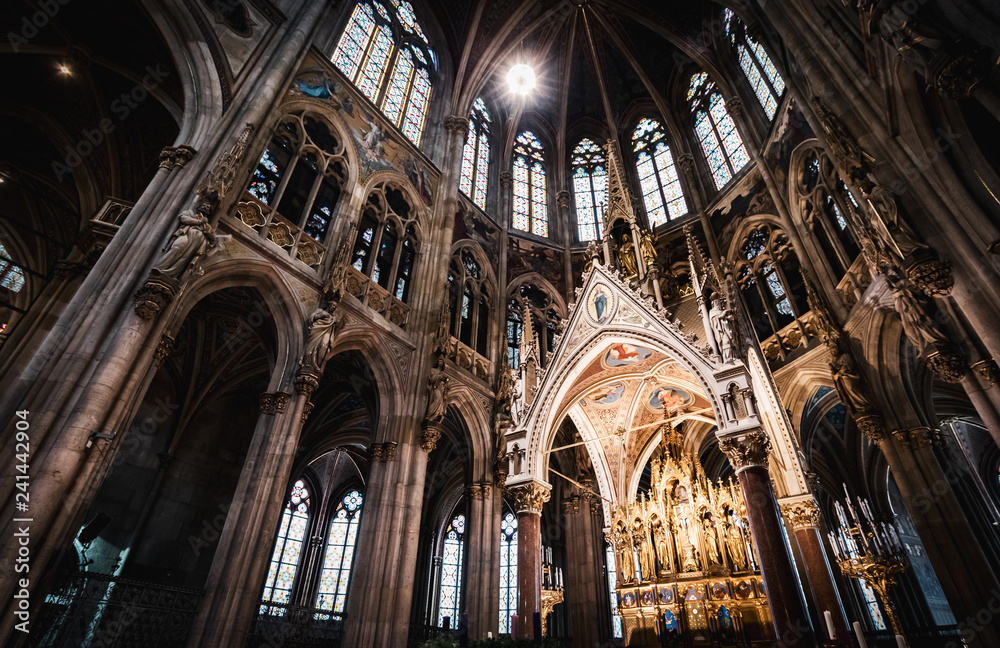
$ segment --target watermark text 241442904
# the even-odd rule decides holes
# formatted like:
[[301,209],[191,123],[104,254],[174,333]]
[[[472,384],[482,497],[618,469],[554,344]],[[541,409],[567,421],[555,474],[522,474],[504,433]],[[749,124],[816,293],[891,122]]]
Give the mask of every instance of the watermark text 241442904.
[[14,570],[18,575],[14,597],[17,604],[14,614],[19,622],[14,627],[19,631],[29,633],[30,613],[30,579],[27,575],[30,571],[30,532],[32,519],[30,515],[30,440],[28,411],[22,410],[16,412],[15,429],[15,439],[16,445],[14,471],[16,479],[15,506],[16,510],[14,540],[18,550],[15,559]]

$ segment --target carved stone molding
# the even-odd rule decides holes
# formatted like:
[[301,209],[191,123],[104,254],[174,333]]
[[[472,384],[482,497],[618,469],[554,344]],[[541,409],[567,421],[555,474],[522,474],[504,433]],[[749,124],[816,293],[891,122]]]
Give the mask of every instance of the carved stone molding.
[[504,171],[500,175],[500,179],[501,187],[505,190],[512,188],[513,184],[513,177],[512,173]]
[[174,338],[168,335],[163,334],[154,352],[154,361],[157,366],[161,365],[174,350]]
[[689,174],[693,172],[695,163],[694,156],[689,153],[685,153],[678,156],[677,160],[677,164],[685,174]]
[[885,438],[886,430],[884,422],[881,416],[875,413],[863,413],[855,416],[855,422],[858,429],[873,443],[877,445]]
[[369,448],[369,457],[372,462],[385,462],[393,460],[398,443],[389,441],[391,442],[373,443]]
[[300,370],[294,380],[294,387],[298,393],[305,394],[308,398],[312,393],[318,387],[320,376],[310,371]]
[[168,169],[181,168],[194,157],[197,152],[196,149],[188,145],[181,145],[176,147],[171,146],[167,146],[162,149],[159,156],[160,162],[158,167]]
[[990,73],[991,69],[994,65],[985,48],[973,48],[966,51],[956,56],[949,57],[933,74],[933,84],[937,92],[943,96],[952,99],[965,99],[969,97],[979,82]]
[[303,425],[306,422],[314,407],[313,403],[307,401],[304,405],[300,420]]
[[997,384],[1000,380],[1000,370],[995,360],[991,359],[979,361],[971,365],[971,369],[979,374],[988,382],[990,386]]
[[150,320],[156,318],[172,300],[176,294],[179,287],[177,282],[172,278],[160,275],[154,273],[134,295],[135,299],[134,311],[143,319]]
[[560,208],[564,209],[568,209],[570,206],[570,195],[569,191],[565,190],[560,190],[556,196],[557,200],[557,204]]
[[290,396],[287,392],[280,392],[262,393],[259,398],[259,411],[263,414],[272,414],[284,412]]
[[54,277],[61,279],[72,279],[78,276],[83,272],[84,268],[82,264],[69,262],[64,260],[56,261],[53,271]]
[[455,115],[450,115],[445,117],[444,122],[445,128],[448,132],[457,133],[464,135],[468,132],[469,124],[468,118]]
[[467,486],[466,491],[469,498],[473,500],[482,501],[489,498],[491,495],[493,484],[486,482],[475,482]]
[[782,514],[789,522],[793,529],[815,528],[819,528],[821,514],[819,508],[814,500],[810,499],[797,502],[780,504],[780,509]]
[[720,448],[727,456],[737,472],[750,468],[757,467],[767,468],[769,455],[771,450],[771,443],[767,434],[759,428],[739,435],[720,439]]
[[424,425],[421,431],[419,439],[421,448],[428,453],[432,452],[436,447],[437,443],[441,437],[442,433],[439,427],[433,424],[425,421]]
[[579,512],[581,507],[581,498],[577,495],[570,496],[572,497],[564,498],[560,503],[560,508],[563,514],[567,515]]
[[914,285],[927,295],[931,297],[942,297],[950,295],[954,284],[954,279],[949,261],[940,259],[935,251],[928,249],[921,249],[908,260],[905,269],[906,275]]
[[507,490],[513,502],[515,510],[519,514],[524,512],[541,514],[543,504],[549,500],[551,496],[551,489],[536,482],[530,482]]
[[733,117],[738,118],[743,114],[743,103],[741,98],[737,96],[733,96],[725,101],[726,109]]
[[896,430],[892,432],[893,438],[898,442],[901,447],[908,449],[920,449],[926,447],[943,447],[945,444],[945,435],[939,430],[926,427],[920,427],[907,430]]

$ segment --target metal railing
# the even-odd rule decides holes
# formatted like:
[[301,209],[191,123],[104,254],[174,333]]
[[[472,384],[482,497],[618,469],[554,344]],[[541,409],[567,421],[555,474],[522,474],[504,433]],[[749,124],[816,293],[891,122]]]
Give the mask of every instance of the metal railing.
[[269,603],[259,606],[247,642],[247,648],[303,648],[312,647],[337,648],[342,644],[344,620],[345,615],[307,607]]
[[45,598],[29,642],[30,646],[53,648],[173,648],[184,645],[205,592],[121,578],[92,571],[63,574]]

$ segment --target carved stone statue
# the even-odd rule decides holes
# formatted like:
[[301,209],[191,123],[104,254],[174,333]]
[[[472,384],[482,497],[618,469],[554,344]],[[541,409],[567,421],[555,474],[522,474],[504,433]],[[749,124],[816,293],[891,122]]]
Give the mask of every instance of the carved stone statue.
[[703,527],[708,564],[718,564],[721,562],[717,535],[714,524],[706,518],[703,522]]
[[310,323],[307,341],[303,358],[303,367],[307,367],[317,371],[321,371],[332,354],[336,334],[344,327],[344,318],[336,318],[333,314],[319,307],[310,315]]
[[846,343],[838,343],[831,339],[830,346],[831,354],[833,358],[830,363],[831,371],[838,394],[842,402],[854,413],[871,411],[872,407],[867,395],[862,379],[856,368],[852,354],[846,347]]
[[446,398],[449,387],[449,380],[445,374],[444,356],[439,356],[435,366],[431,369],[428,383],[429,387],[428,402],[425,417],[425,421],[434,422],[440,422],[444,417],[446,406]]
[[886,273],[886,279],[894,300],[894,308],[900,317],[904,332],[917,349],[922,352],[927,345],[948,344],[947,338],[929,315],[925,304],[922,298],[917,296],[910,281],[894,269]]
[[618,569],[620,570],[622,583],[629,583],[633,581],[635,577],[634,566],[634,557],[633,548],[628,538],[621,540],[618,546]]
[[725,540],[728,552],[733,563],[734,570],[742,570],[746,568],[747,564],[745,549],[741,530],[734,524],[730,524],[727,533]]
[[217,248],[220,243],[208,221],[218,207],[218,196],[215,192],[207,191],[198,194],[194,210],[184,210],[179,217],[180,225],[174,233],[173,238],[153,268],[162,275],[177,279],[202,256]]
[[639,247],[640,253],[646,266],[647,270],[657,263],[657,253],[655,247],[655,240],[652,234],[649,230],[642,231]]
[[635,251],[635,247],[627,233],[623,235],[621,246],[618,251],[618,260],[621,268],[625,276],[630,277],[638,274],[637,261]]
[[666,528],[662,523],[658,523],[654,528],[654,532],[656,555],[660,565],[660,570],[664,572],[673,570],[673,565],[672,556],[670,550],[670,540]]
[[649,539],[645,534],[642,527],[636,530],[641,534],[636,540],[635,547],[639,559],[641,574],[641,579],[644,581],[654,580],[655,574],[652,549]]
[[729,361],[734,358],[736,345],[735,332],[735,324],[733,314],[730,310],[724,307],[718,297],[712,299],[709,317],[711,327],[719,347],[720,352],[724,361]]

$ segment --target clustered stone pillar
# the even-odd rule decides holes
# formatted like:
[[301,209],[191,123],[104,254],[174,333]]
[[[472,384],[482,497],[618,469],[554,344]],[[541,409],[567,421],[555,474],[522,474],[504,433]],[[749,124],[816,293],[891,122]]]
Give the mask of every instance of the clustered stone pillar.
[[607,614],[601,614],[602,590],[608,586],[603,580],[603,571],[601,559],[604,545],[601,541],[600,500],[590,492],[584,491],[562,500],[561,507],[565,523],[567,564],[566,579],[566,603],[569,607],[569,617],[571,634],[575,646],[590,646],[599,645],[603,638],[601,628],[607,625]]
[[499,580],[499,539],[500,511],[498,498],[492,483],[484,481],[468,485],[466,490],[468,497],[468,513],[466,527],[466,583],[465,610],[468,615],[468,633],[470,638],[485,638],[488,631],[496,632],[498,624],[499,606],[497,587]]
[[768,436],[762,429],[758,428],[720,439],[720,448],[725,452],[736,471],[746,504],[749,523],[761,569],[775,632],[783,646],[814,646],[814,634],[800,595],[794,569],[785,543],[781,519],[767,466],[771,446]]
[[550,487],[537,482],[531,482],[514,487],[510,490],[518,522],[518,602],[517,607],[518,621],[517,638],[533,638],[533,613],[541,613],[542,605],[541,597],[542,575],[541,534],[540,520],[543,504],[550,498]]
[[804,563],[804,569],[810,592],[821,621],[825,623],[825,612],[829,612],[832,618],[834,637],[829,637],[829,630],[824,626],[821,633],[838,644],[852,645],[851,634],[829,562],[820,535],[820,511],[812,495],[793,501],[786,501],[781,504],[781,511],[792,526],[795,539]]

